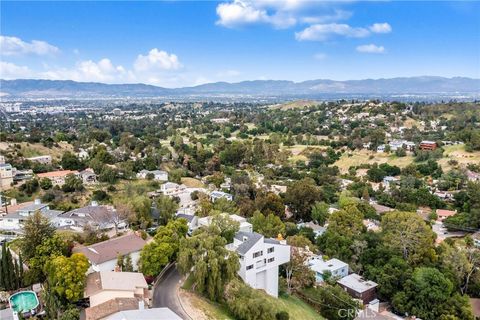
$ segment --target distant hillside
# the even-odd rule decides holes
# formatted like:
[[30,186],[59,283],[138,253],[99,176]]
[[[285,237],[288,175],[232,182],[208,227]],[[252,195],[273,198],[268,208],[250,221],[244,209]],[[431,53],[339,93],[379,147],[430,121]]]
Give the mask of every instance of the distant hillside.
[[222,96],[291,97],[309,99],[336,96],[362,95],[368,96],[405,95],[463,95],[480,96],[480,79],[475,79],[460,77],[449,78],[425,76],[402,78],[354,80],[343,81],[325,80],[312,80],[301,82],[296,82],[281,80],[265,80],[245,81],[236,83],[218,82],[189,87],[169,89],[145,84],[110,84],[87,82],[78,82],[67,80],[35,80],[29,79],[7,80],[0,80],[0,94],[7,97],[26,98],[68,98],[83,97],[87,98],[128,97],[171,97],[192,96],[199,97]]
[[271,109],[279,109],[283,110],[296,109],[301,108],[299,109],[312,106],[317,105],[320,103],[318,101],[310,100],[295,100],[297,101],[292,101],[280,104],[278,104],[271,106]]

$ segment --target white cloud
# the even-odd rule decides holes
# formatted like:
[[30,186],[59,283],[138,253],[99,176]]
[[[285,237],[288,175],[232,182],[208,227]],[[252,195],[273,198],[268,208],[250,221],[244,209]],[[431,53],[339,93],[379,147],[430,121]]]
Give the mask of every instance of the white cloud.
[[251,3],[238,0],[233,1],[235,2],[227,3],[221,3],[217,6],[216,11],[219,18],[216,24],[222,25],[226,27],[232,27],[251,23],[264,22],[268,22],[268,16],[266,11],[262,9],[258,9],[254,7]]
[[374,33],[390,33],[392,30],[390,24],[386,23],[374,23],[373,25],[369,27],[370,31]]
[[30,69],[26,66],[19,66],[12,63],[7,62],[3,61],[0,61],[0,79],[13,79],[28,78],[32,76],[32,73]]
[[314,55],[314,58],[317,60],[323,60],[327,58],[327,54],[323,53],[318,53]]
[[299,32],[295,33],[296,39],[300,41],[324,41],[335,35],[340,36],[355,38],[360,38],[368,36],[370,33],[368,29],[357,27],[352,27],[347,24],[342,24],[333,23],[329,24],[315,24]]
[[130,81],[136,80],[134,74],[126,70],[122,65],[114,65],[109,58],[104,58],[96,62],[90,60],[80,61],[72,68],[49,68],[49,70],[37,73],[37,78],[42,78],[56,80],[92,81],[97,82],[106,82],[110,83]]
[[56,47],[44,41],[34,40],[30,42],[26,42],[19,38],[10,36],[0,36],[0,49],[1,55],[9,56],[16,55],[26,54],[47,55],[52,55],[58,53],[60,50]]
[[[350,17],[351,13],[341,10],[334,10],[332,14],[328,14],[332,11],[331,6],[321,2],[308,0],[234,0],[221,3],[217,6],[216,11],[219,18],[216,23],[225,27],[236,27],[244,25],[260,23],[269,24],[276,28],[287,28],[295,25],[299,23],[310,23],[331,22]],[[311,15],[315,12],[319,15]]]
[[[192,75],[178,70],[183,67],[176,55],[154,48],[145,55],[139,54],[132,62],[131,66],[127,68],[121,65],[114,64],[110,58],[104,58],[97,61],[91,60],[79,60],[72,66],[59,67],[42,62],[39,69],[31,69],[25,66],[19,66],[9,62],[0,61],[0,77],[4,79],[35,78],[57,80],[71,80],[85,82],[126,83],[140,82],[166,86],[176,86],[195,83],[193,79],[198,78],[198,75]],[[233,77],[239,74],[236,70],[228,70],[226,74]]]
[[165,51],[154,48],[146,55],[139,54],[134,63],[134,69],[137,71],[160,70],[176,70],[183,67],[178,58],[175,54],[170,54]]
[[385,48],[382,46],[378,46],[374,44],[368,44],[364,45],[361,45],[356,47],[356,49],[358,52],[365,53],[383,53],[385,52]]

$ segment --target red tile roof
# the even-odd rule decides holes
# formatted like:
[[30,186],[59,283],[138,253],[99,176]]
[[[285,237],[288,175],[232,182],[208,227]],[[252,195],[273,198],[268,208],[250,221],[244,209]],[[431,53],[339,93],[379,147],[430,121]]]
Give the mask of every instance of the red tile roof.
[[43,177],[50,178],[57,177],[61,177],[65,176],[69,174],[78,174],[78,171],[74,170],[75,171],[69,170],[62,170],[58,171],[55,171],[43,173],[36,174],[40,178],[45,178]]
[[442,217],[449,217],[455,215],[456,213],[455,211],[442,209],[437,209],[436,212],[437,216]]

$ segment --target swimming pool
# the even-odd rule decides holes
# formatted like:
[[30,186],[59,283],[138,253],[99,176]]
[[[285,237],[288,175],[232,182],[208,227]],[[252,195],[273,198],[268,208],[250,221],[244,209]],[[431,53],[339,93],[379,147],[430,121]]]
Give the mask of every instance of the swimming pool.
[[13,294],[10,298],[9,297],[11,308],[12,308],[14,312],[22,313],[24,312],[28,312],[33,309],[37,308],[39,304],[39,301],[36,295],[33,291],[24,291]]

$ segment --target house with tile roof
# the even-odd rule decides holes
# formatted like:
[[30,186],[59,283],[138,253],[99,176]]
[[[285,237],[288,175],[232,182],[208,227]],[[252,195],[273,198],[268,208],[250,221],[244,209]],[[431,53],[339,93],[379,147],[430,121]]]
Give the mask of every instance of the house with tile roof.
[[65,182],[65,178],[70,174],[72,174],[76,176],[79,176],[79,172],[75,170],[61,170],[59,171],[55,171],[37,174],[38,179],[46,178],[50,180],[51,181],[53,185],[63,186]]

